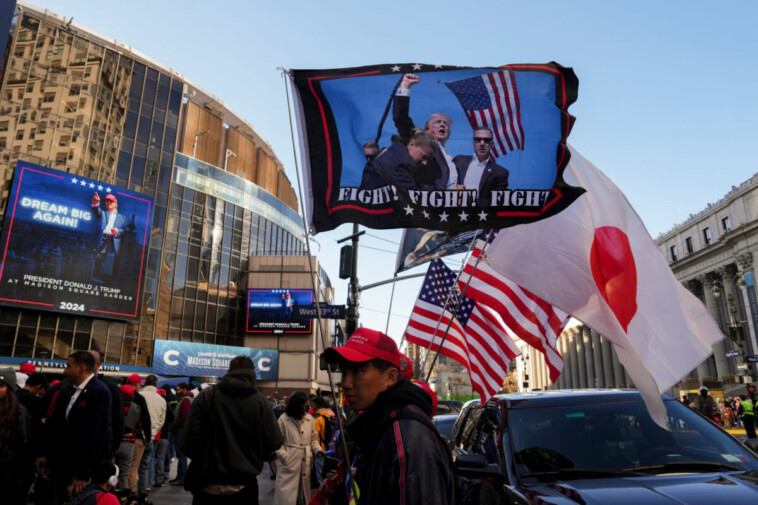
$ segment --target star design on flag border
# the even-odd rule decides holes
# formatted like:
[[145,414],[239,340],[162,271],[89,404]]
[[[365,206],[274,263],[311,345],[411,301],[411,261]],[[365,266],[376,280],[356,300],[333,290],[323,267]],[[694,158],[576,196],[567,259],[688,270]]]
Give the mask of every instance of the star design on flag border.
[[89,188],[93,189],[95,188],[95,184],[93,183],[89,183]]
[[105,188],[101,185],[97,185],[99,186],[97,187],[99,191],[101,191]]
[[439,217],[441,222],[447,222],[449,216],[444,210],[443,212]]
[[391,67],[391,71],[394,72],[399,72],[401,67],[399,65],[395,65]]
[[82,186],[86,186],[87,184],[88,183],[84,180],[80,180],[80,185]]
[[107,193],[110,193],[111,192],[111,188],[109,187],[107,187],[106,190]]
[[408,215],[413,215],[413,210],[414,210],[410,205],[406,205],[406,207],[402,209],[405,210],[407,216]]
[[71,179],[71,182],[74,184],[76,184],[78,181],[79,180],[75,177]]
[[468,216],[464,209],[459,215],[461,222],[467,222]]
[[431,218],[430,217],[429,213],[424,209],[422,211],[423,216],[427,219]]
[[422,66],[421,64],[413,64],[412,69],[415,70],[421,70]]
[[442,67],[442,65],[435,64],[434,67],[436,69],[441,69]]
[[483,209],[478,215],[480,221],[486,221],[487,217],[487,215]]

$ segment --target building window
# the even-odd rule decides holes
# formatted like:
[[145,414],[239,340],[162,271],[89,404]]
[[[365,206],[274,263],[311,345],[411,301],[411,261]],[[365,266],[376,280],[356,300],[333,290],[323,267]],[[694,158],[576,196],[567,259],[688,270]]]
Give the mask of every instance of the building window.
[[691,237],[687,237],[685,240],[686,248],[688,253],[690,253],[694,252],[693,242]]
[[705,242],[706,246],[712,242],[712,238],[709,226],[703,229],[704,244]]
[[725,216],[721,221],[723,229],[724,230],[726,231],[731,230],[731,222],[729,216]]
[[676,261],[678,258],[677,249],[676,245],[672,245],[670,248],[671,253],[672,261]]

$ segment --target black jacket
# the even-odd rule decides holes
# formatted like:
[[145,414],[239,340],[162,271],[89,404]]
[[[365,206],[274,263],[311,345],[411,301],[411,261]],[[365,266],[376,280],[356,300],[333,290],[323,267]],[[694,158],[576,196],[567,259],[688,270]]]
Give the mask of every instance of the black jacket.
[[141,439],[147,443],[151,442],[151,436],[152,430],[149,412],[145,398],[138,392],[135,392],[133,402],[140,407],[140,430],[136,435],[138,439]]
[[402,381],[391,388],[379,394],[374,404],[365,411],[347,428],[349,437],[355,443],[357,472],[355,478],[359,487],[360,505],[375,504],[396,504],[403,503],[407,505],[436,504],[444,505],[454,503],[454,479],[448,451],[430,424],[409,417],[428,418],[432,410],[431,400],[426,392],[408,381]]
[[124,407],[123,398],[119,386],[110,379],[101,374],[96,377],[105,384],[111,393],[111,429],[113,441],[112,442],[112,453],[115,453],[121,442],[124,432]]
[[53,446],[47,448],[49,464],[57,476],[58,482],[69,483],[72,478],[88,480],[94,467],[101,462],[110,460],[112,443],[111,420],[111,408],[112,402],[110,392],[106,385],[96,377],[92,377],[73,405],[67,417],[65,411],[75,391],[73,384],[68,383],[61,392],[52,415],[46,423],[52,434]]
[[217,386],[204,389],[193,401],[189,416],[180,434],[180,449],[192,462],[185,479],[185,487],[195,490],[209,484],[243,484],[254,482],[268,456],[282,445],[282,436],[277,426],[272,407],[268,401],[255,387],[256,382],[254,370],[235,370],[222,377]]
[[[491,207],[491,194],[493,190],[508,190],[508,183],[509,171],[505,168],[497,164],[489,159],[480,180],[476,201],[477,207]],[[474,156],[468,156],[460,155],[455,157],[453,161],[456,166],[458,177],[458,184],[463,185],[468,168]]]

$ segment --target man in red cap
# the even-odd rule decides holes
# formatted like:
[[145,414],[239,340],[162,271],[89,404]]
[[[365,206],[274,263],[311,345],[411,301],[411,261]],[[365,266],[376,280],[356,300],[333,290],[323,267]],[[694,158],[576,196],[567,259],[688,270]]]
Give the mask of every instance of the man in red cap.
[[393,339],[383,333],[365,328],[358,328],[344,346],[327,348],[324,352],[326,362],[338,366],[342,374],[342,386],[346,400],[354,410],[361,412],[357,419],[347,427],[348,438],[355,443],[355,486],[349,485],[348,493],[359,496],[359,505],[386,503],[404,503],[408,505],[454,503],[454,482],[449,452],[429,418],[432,410],[432,399],[421,389],[413,385],[401,372],[401,356]]
[[406,378],[413,384],[419,387],[429,395],[432,402],[432,410],[429,418],[433,418],[436,412],[438,405],[438,400],[436,394],[425,381],[413,380],[414,369],[413,364],[409,357],[402,353],[400,354],[401,364],[401,371]]
[[19,368],[19,372],[28,375],[34,374],[37,371],[35,365],[31,362],[27,362],[22,364]]
[[126,384],[132,386],[135,392],[133,402],[140,407],[140,420],[141,430],[137,433],[135,438],[132,462],[129,471],[128,485],[131,491],[136,494],[138,492],[139,472],[140,463],[145,450],[146,445],[152,440],[152,431],[151,418],[146,400],[139,392],[140,388],[144,381],[138,374],[134,373],[127,377]]

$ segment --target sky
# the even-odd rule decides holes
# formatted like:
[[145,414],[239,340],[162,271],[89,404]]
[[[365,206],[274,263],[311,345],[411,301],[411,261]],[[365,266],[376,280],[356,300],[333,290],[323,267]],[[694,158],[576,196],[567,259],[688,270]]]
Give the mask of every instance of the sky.
[[[482,66],[555,61],[574,70],[580,80],[578,99],[569,112],[577,118],[568,142],[604,172],[624,192],[654,238],[720,198],[758,171],[750,149],[758,145],[756,86],[758,82],[758,3],[750,1],[651,0],[451,1],[422,2],[325,0],[317,1],[184,1],[38,0],[33,3],[126,44],[173,69],[218,98],[253,125],[257,132],[272,145],[295,188],[297,180],[284,79],[279,69],[325,69],[385,63],[412,63]],[[358,278],[363,286],[392,278],[401,230],[367,230],[360,243]],[[339,246],[335,241],[352,233],[352,224],[314,236],[310,247],[331,277],[339,304],[346,300],[347,282],[338,278]],[[400,341],[422,281],[418,279],[397,282],[388,333]],[[363,291],[360,312],[361,324],[384,331],[393,287],[389,285]],[[460,256],[446,260],[451,267],[460,267]],[[425,265],[405,274],[424,273]]]

